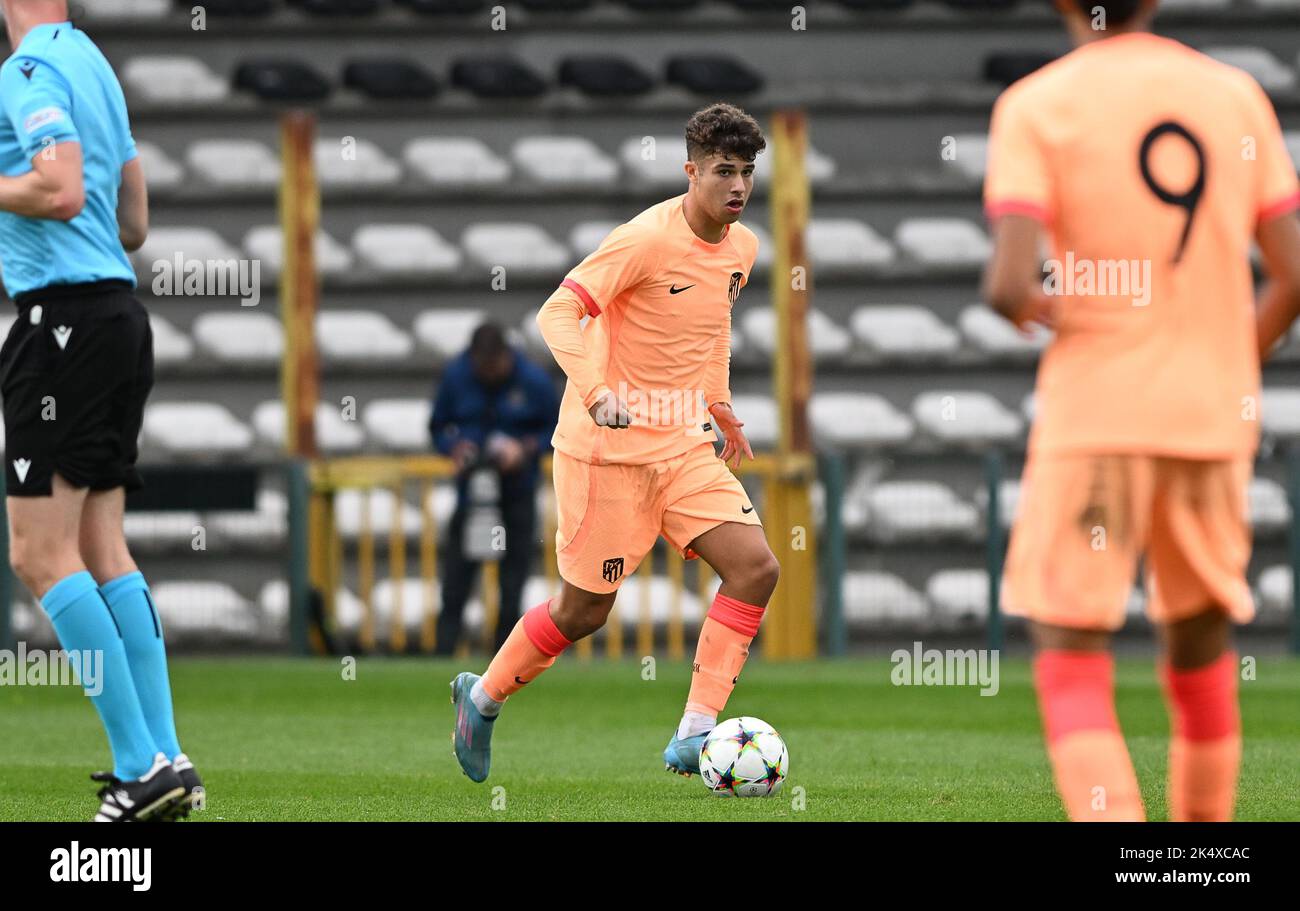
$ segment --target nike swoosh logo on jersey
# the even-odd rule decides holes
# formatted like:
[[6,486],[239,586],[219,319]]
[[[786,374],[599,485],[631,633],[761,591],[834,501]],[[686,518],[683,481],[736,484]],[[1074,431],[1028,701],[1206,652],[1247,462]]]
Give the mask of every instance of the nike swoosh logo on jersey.
[[694,284],[678,288],[674,285],[670,287],[670,294],[675,294],[680,293],[696,286]]

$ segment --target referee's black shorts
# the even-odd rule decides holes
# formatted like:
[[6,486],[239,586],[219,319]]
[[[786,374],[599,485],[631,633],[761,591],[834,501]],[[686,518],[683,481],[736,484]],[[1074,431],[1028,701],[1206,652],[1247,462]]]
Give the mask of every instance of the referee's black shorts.
[[0,394],[3,398],[4,441],[7,494],[11,496],[50,496],[55,471],[76,487],[105,491],[120,486],[131,492],[143,485],[135,467],[145,402],[153,384],[153,340],[146,309],[135,298],[129,284],[118,280],[53,286],[17,295],[18,316],[0,350]]

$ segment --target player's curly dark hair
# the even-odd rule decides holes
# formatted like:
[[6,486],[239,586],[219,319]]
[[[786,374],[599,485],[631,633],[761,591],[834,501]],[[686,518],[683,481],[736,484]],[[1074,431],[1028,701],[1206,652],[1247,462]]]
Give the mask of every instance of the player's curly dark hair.
[[712,154],[720,154],[752,162],[767,145],[759,125],[754,118],[736,106],[720,102],[708,106],[694,113],[687,122],[685,132],[688,157],[694,161]]
[[1105,10],[1107,25],[1123,25],[1135,17],[1141,5],[1141,0],[1076,0],[1077,5],[1085,16],[1092,16],[1095,8],[1100,7]]

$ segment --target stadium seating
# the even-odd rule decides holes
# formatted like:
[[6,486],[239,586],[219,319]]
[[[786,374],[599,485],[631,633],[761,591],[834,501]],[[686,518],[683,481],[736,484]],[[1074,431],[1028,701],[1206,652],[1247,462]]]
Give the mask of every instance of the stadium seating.
[[399,328],[384,314],[360,310],[327,310],[317,314],[316,333],[318,349],[325,360],[343,363],[360,363],[386,364],[409,357],[414,348],[414,342],[410,335]]
[[414,224],[367,224],[358,229],[352,239],[352,248],[359,262],[369,268],[388,276],[404,276],[427,277],[451,275],[457,273],[463,262],[463,256],[459,248],[452,245],[427,225]]
[[920,428],[939,441],[960,444],[1009,443],[1021,435],[1025,425],[1020,416],[1009,410],[988,393],[976,390],[952,390],[948,391],[931,391],[920,394],[913,402],[912,413]]
[[121,80],[125,90],[145,101],[155,104],[201,104],[224,100],[229,93],[229,86],[225,81],[211,71],[203,61],[192,57],[160,55],[133,57],[121,67]]
[[416,173],[431,183],[457,186],[503,184],[511,174],[510,166],[498,156],[480,139],[473,137],[424,137],[410,142],[403,151],[403,161]]
[[[356,417],[345,419],[338,404],[321,401],[317,403],[315,414],[315,430],[317,444],[321,451],[327,453],[353,452],[360,449],[364,441],[364,433]],[[286,428],[283,402],[275,399],[259,403],[253,411],[251,422],[263,444],[274,452],[283,449]]]
[[908,359],[948,356],[960,347],[960,336],[956,331],[942,323],[933,311],[923,307],[902,305],[869,305],[857,309],[852,315],[851,326],[854,336],[871,351],[881,356]]
[[250,139],[196,140],[186,151],[186,163],[191,173],[210,183],[221,187],[270,189],[278,186],[281,173],[280,162],[265,144]]

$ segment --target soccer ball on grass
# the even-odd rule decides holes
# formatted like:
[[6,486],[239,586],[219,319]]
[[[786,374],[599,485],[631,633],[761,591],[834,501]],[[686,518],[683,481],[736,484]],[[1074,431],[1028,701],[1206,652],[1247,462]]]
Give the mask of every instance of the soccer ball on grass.
[[789,770],[789,754],[784,741],[772,726],[755,717],[743,716],[723,721],[709,733],[701,750],[700,759],[701,778],[712,792],[720,796],[751,797],[767,797],[778,793]]

